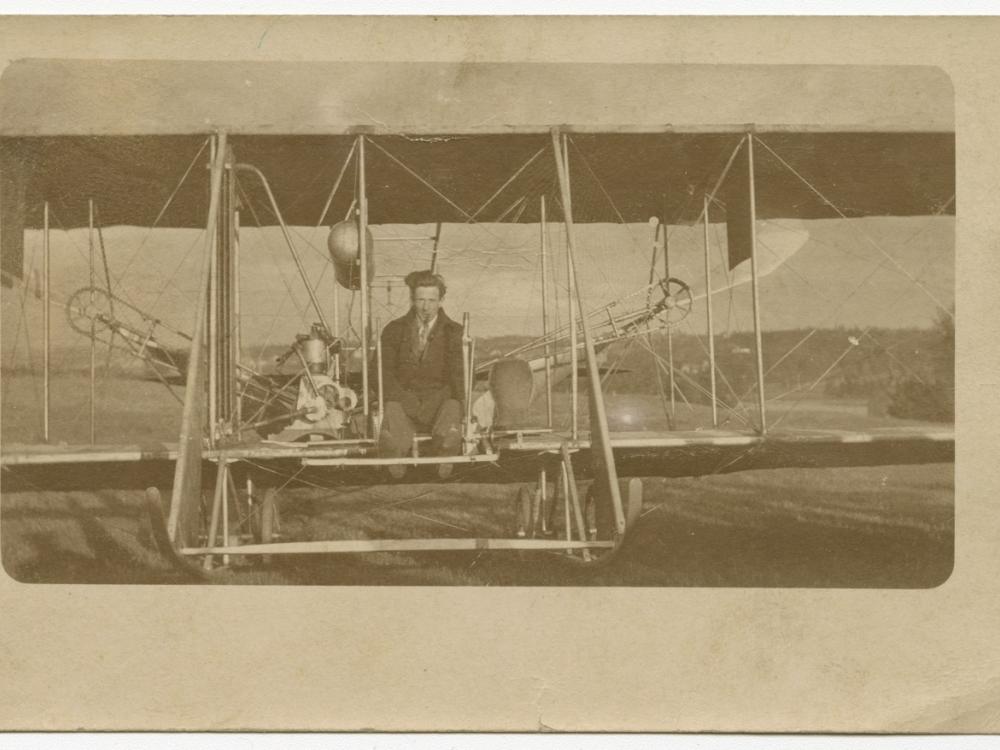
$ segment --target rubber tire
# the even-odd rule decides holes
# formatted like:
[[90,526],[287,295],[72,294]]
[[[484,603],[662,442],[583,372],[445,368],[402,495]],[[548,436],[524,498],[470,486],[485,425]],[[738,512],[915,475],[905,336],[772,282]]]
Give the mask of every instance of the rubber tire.
[[[625,542],[629,531],[639,519],[642,510],[643,488],[641,479],[633,477],[629,479],[619,481],[619,489],[623,504],[626,524],[625,533],[620,535],[614,533],[610,536],[616,544],[613,548],[598,554],[591,552],[591,560],[585,560],[582,555],[567,556],[566,559],[574,563],[589,566],[605,565],[615,557]],[[584,499],[584,520],[589,532],[592,527],[591,520],[592,513],[596,513],[594,486],[592,482]],[[608,508],[600,522],[604,527],[604,531],[597,534],[597,538],[608,535],[608,524],[613,525],[613,512]]]
[[[258,541],[263,544],[271,543],[280,527],[280,512],[278,500],[278,493],[276,489],[269,487],[265,491],[260,504],[258,526]],[[273,559],[271,555],[262,555],[260,559],[262,564],[268,565],[272,563]]]

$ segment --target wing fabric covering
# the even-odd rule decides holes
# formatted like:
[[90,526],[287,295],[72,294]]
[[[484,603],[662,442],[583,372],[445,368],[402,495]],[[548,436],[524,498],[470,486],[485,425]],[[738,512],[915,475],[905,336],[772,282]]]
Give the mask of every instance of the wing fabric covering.
[[750,259],[752,251],[751,239],[753,218],[750,205],[749,186],[751,178],[748,148],[745,141],[739,147],[723,186],[723,193],[725,197],[728,258],[728,264],[730,271],[744,261]]
[[[93,198],[106,225],[152,225],[205,136],[146,136],[44,137],[0,137],[0,171],[11,184],[7,193],[14,203],[24,202],[23,227],[41,228],[43,200],[48,200],[62,227],[87,227],[88,198]],[[787,133],[762,134],[765,142],[804,175],[814,179],[824,195],[849,217],[931,215],[941,209],[955,192],[954,133]],[[575,222],[646,222],[650,216],[666,214],[679,223],[697,221],[702,205],[688,198],[710,190],[742,133],[609,133],[572,136],[608,193],[619,197],[617,214],[600,188],[584,178],[573,183]],[[511,164],[521,164],[547,143],[539,135],[505,134],[454,136],[421,139],[384,135],[368,136],[442,191],[472,213],[511,175]],[[328,187],[351,148],[353,136],[242,135],[229,138],[238,160],[257,166],[269,179],[289,225],[314,226],[323,209]],[[368,169],[372,224],[443,222],[464,222],[469,219],[430,192],[417,189],[413,177],[375,148]],[[837,212],[807,190],[774,159],[761,158],[755,163],[758,218],[837,218]],[[202,228],[206,221],[205,185],[194,180],[181,186],[156,226]],[[347,190],[331,204],[330,215],[345,215],[351,200]],[[530,201],[517,219],[522,223],[539,222],[539,206]],[[500,210],[491,208],[476,218],[492,222]],[[17,217],[8,211],[12,232],[18,227]],[[954,204],[943,210],[953,215]]]
[[219,137],[211,174],[211,187],[206,240],[197,315],[188,361],[183,412],[168,522],[168,532],[172,541],[180,547],[196,544],[200,516],[203,402],[206,389],[204,383],[204,342],[209,294],[211,259],[214,255],[224,163],[226,151],[226,138],[223,132]]

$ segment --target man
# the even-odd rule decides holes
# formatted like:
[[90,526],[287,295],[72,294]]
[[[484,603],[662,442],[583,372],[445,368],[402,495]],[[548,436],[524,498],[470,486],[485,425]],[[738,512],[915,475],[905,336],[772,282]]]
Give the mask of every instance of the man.
[[[462,326],[449,318],[441,307],[446,291],[444,279],[428,270],[411,272],[405,280],[411,294],[411,309],[407,314],[387,324],[381,334],[383,369],[383,421],[379,438],[380,453],[384,457],[410,456],[415,431],[430,432],[432,436],[428,453],[432,455],[456,455],[461,453],[464,380],[462,349]],[[398,480],[405,472],[405,465],[389,466],[390,474]],[[438,469],[442,478],[450,474],[451,464],[442,464]]]

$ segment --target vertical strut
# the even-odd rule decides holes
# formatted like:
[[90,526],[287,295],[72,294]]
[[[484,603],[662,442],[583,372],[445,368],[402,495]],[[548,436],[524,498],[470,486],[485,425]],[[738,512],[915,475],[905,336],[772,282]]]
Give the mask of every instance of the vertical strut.
[[713,427],[718,428],[718,417],[715,364],[715,354],[712,297],[710,262],[709,231],[709,196],[703,195],[703,215],[704,259],[706,298],[710,376],[710,386]]
[[606,411],[594,347],[581,296],[577,288],[574,257],[575,240],[568,166],[565,160],[566,142],[564,138],[561,149],[559,130],[554,128],[552,136],[567,236],[567,246],[571,286],[576,292],[576,302],[580,315],[589,380],[589,403],[591,454],[591,461],[594,467],[595,486],[610,502],[614,511],[616,529],[619,534],[625,534],[625,522],[614,457],[611,445]]
[[553,425],[552,380],[551,346],[548,340],[548,283],[547,260],[548,251],[547,242],[547,222],[545,197],[543,194],[540,198],[540,227],[542,312],[543,338],[546,342],[544,347],[545,367],[546,403],[547,427],[551,429]]
[[[240,216],[239,211],[235,209],[236,202],[234,199],[232,246],[233,270],[233,311],[234,315],[233,338],[233,377],[235,378],[241,361],[242,351],[241,303],[240,252]],[[234,382],[234,425],[238,426],[242,424],[242,399],[239,395],[240,391]],[[235,191],[235,179],[231,177]]]
[[[199,296],[185,380],[185,393],[169,515],[167,523],[168,534],[174,544],[189,544],[197,541],[194,537],[199,512],[198,503],[201,487],[201,454],[202,448],[201,413],[204,390],[202,363],[208,305],[209,276],[217,230],[223,163],[217,152],[212,159],[205,254],[200,279]],[[219,133],[219,142],[223,152],[228,137],[224,131]]]
[[[90,335],[90,443],[94,444],[96,440],[96,320],[92,317]],[[93,307],[95,300],[94,290],[95,280],[95,263],[94,228],[94,208],[93,199],[88,199],[88,233],[90,301]]]
[[[673,348],[672,327],[668,325],[666,329],[670,402],[670,416],[672,428],[676,410],[676,400],[675,391],[677,387],[675,381]],[[669,248],[666,200],[664,197],[664,212],[662,224],[663,230],[663,250],[665,291],[669,293],[670,268],[669,261]]]
[[[375,336],[376,357],[377,379],[378,415],[378,421],[374,437],[378,438],[384,423],[385,415],[384,385],[383,374],[383,354],[381,342],[381,335]],[[381,330],[380,321],[376,318],[376,329],[380,334]]]
[[50,335],[51,331],[50,318],[50,243],[49,220],[49,203],[45,200],[43,208],[43,441],[48,442],[50,438],[50,350],[51,346]]
[[364,429],[367,436],[369,409],[369,388],[368,349],[370,334],[369,307],[368,292],[369,292],[367,235],[368,231],[368,205],[366,191],[365,136],[358,135],[358,204],[359,208],[358,219],[358,232],[360,271],[361,313],[361,356],[362,375],[363,410],[365,425]]
[[759,281],[757,265],[756,230],[756,212],[754,166],[753,150],[754,140],[753,134],[749,133],[747,139],[749,174],[750,237],[751,261],[752,289],[756,358],[758,402],[760,421],[760,434],[766,434],[766,423],[762,338],[760,318],[759,287]]

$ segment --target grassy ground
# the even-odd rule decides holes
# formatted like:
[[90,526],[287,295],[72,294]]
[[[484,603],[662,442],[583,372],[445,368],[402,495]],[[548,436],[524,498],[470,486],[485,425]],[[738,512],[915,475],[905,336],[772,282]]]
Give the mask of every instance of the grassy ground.
[[[159,381],[111,376],[98,378],[96,416],[96,443],[137,443],[155,441],[176,441],[180,424],[180,404]],[[913,421],[869,415],[865,401],[858,400],[794,397],[767,403],[770,426],[862,430],[874,427],[919,424]],[[687,404],[677,399],[673,417],[668,419],[663,403],[657,395],[611,392],[606,394],[609,425],[613,431],[696,429],[711,426],[711,408],[701,404]],[[87,373],[55,373],[52,379],[50,432],[54,442],[85,444],[90,440],[89,379]],[[26,373],[4,372],[2,386],[2,438],[5,443],[41,441],[41,380]],[[743,408],[735,409],[720,408],[720,427],[732,430],[749,430],[759,422],[752,397]],[[553,394],[554,424],[558,429],[568,429],[570,425],[571,397],[564,389]],[[545,426],[545,398],[534,399],[529,419],[530,426]],[[588,416],[586,393],[581,393],[579,401],[579,425],[586,431]]]
[[[686,479],[646,480],[644,513],[618,557],[605,567],[592,569],[570,564],[558,553],[491,552],[299,556],[274,559],[271,565],[234,565],[213,574],[209,581],[222,584],[724,586],[827,587],[930,587],[942,583],[950,573],[953,556],[953,464],[901,467],[775,470]],[[184,580],[152,549],[150,532],[140,510],[138,492],[71,493],[8,492],[3,496],[1,544],[6,572],[22,581],[164,583]],[[402,486],[332,491],[307,487],[282,494],[282,537],[287,540],[413,536],[510,535],[514,522],[515,486]]]
[[[233,566],[212,575],[212,582],[244,584],[544,585],[916,587],[937,586],[951,570],[954,525],[953,464],[898,467],[775,470],[686,479],[645,480],[645,513],[618,557],[600,571],[567,564],[563,555],[491,552],[307,556],[275,560],[271,566]],[[15,488],[5,476],[0,519],[0,546],[7,573],[22,581],[161,583],[186,581],[155,550],[139,492],[100,490],[70,493],[42,492],[30,487]],[[283,537],[288,540],[409,536],[511,536],[517,486],[398,486],[351,489],[300,488],[282,493]],[[159,382],[112,376],[99,382],[97,442],[176,441],[180,407]],[[856,430],[911,423],[869,414],[863,401],[794,399],[769,405],[770,425]],[[37,442],[40,431],[40,383],[26,373],[3,373],[2,442]],[[89,388],[86,373],[62,372],[53,377],[52,434],[54,442],[89,442]],[[606,398],[612,430],[665,430],[671,426],[657,396],[613,392]],[[677,402],[674,429],[693,429],[711,424],[708,407]],[[555,393],[556,427],[569,426],[569,394]],[[743,429],[757,417],[751,408],[739,416],[722,411],[727,429]],[[544,399],[536,399],[533,419],[544,423]],[[586,429],[586,395],[581,398],[581,428]]]

